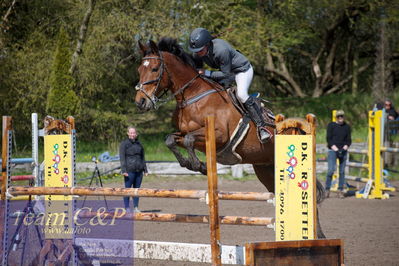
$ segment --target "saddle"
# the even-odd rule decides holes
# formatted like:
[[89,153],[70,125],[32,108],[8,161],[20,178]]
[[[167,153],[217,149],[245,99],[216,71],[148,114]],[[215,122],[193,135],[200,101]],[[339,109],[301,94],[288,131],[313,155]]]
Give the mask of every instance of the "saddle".
[[[240,155],[234,151],[238,145],[239,145],[246,135],[250,127],[249,123],[251,119],[247,113],[245,108],[243,104],[239,101],[236,95],[237,89],[235,86],[227,89],[228,94],[233,104],[242,116],[238,123],[229,140],[222,148],[217,151],[217,161],[222,164],[228,165],[232,165],[241,163],[242,159]],[[268,102],[260,98],[259,99],[259,94],[254,96],[250,95],[256,98],[258,102],[259,106],[261,106],[263,118],[266,123],[269,127],[275,128],[275,117],[271,110],[265,107],[264,103]],[[259,134],[258,139],[260,140]]]
[[[257,102],[258,100],[258,105],[261,106],[262,112],[263,117],[267,125],[273,128],[275,128],[275,117],[271,110],[265,107],[265,104],[270,102],[261,98],[259,93],[256,93],[249,96],[256,98]],[[243,104],[238,100],[237,95],[237,88],[238,87],[234,86],[232,87],[227,89],[227,91],[233,104],[240,113],[242,116],[247,115],[246,110]]]

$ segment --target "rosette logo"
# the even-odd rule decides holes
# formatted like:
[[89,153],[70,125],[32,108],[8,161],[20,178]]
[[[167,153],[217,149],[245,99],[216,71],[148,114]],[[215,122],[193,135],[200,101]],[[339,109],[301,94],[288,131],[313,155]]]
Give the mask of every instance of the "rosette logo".
[[288,150],[287,154],[289,158],[287,162],[287,164],[290,166],[286,169],[288,172],[288,177],[291,179],[295,179],[295,175],[296,176],[294,171],[296,166],[297,166],[298,162],[297,158],[293,155],[295,155],[295,145],[291,144],[292,145],[288,146]]
[[55,162],[52,166],[53,169],[55,174],[59,174],[60,171],[59,170],[58,166],[61,160],[61,158],[59,154],[58,153],[59,146],[60,145],[56,144],[52,147],[54,148],[53,153],[54,156],[52,160]]
[[298,182],[298,187],[299,187],[303,190],[307,190],[309,186],[309,184],[307,180],[302,180],[304,181]]
[[61,176],[61,181],[66,184],[68,183],[69,179],[70,178],[66,175],[62,177]]

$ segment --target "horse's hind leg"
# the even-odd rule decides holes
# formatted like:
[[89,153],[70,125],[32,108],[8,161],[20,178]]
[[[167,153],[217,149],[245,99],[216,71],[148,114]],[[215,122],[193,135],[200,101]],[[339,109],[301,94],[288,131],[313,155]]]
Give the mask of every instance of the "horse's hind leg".
[[168,135],[165,141],[166,146],[172,151],[179,163],[181,167],[191,168],[188,159],[183,156],[178,149],[177,145],[179,142],[182,143],[183,137],[178,135],[178,134],[174,133]]
[[[324,200],[324,196],[325,192],[324,188],[320,181],[317,178],[316,180],[316,196],[317,204],[319,204]],[[319,215],[318,206],[317,208],[317,238],[320,239],[325,239],[326,237],[321,227],[320,221],[319,219]]]
[[253,165],[254,170],[256,175],[262,184],[266,187],[269,192],[274,192],[275,188],[274,168],[274,167],[273,163],[272,165]]

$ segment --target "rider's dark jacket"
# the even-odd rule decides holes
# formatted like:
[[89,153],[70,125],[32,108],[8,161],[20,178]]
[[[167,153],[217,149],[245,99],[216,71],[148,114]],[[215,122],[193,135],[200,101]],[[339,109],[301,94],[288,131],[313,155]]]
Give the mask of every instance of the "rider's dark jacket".
[[123,141],[120,145],[119,154],[120,155],[121,171],[122,173],[135,172],[143,172],[141,171],[147,172],[147,168],[145,160],[144,152],[144,148],[138,140],[133,140],[128,138]]
[[251,65],[247,58],[237,50],[232,47],[229,43],[221,39],[213,39],[210,44],[208,48],[208,54],[200,58],[197,54],[193,55],[198,63],[197,68],[202,68],[204,62],[211,67],[219,71],[212,71],[209,77],[219,82],[234,80],[234,76],[238,73],[247,71]]

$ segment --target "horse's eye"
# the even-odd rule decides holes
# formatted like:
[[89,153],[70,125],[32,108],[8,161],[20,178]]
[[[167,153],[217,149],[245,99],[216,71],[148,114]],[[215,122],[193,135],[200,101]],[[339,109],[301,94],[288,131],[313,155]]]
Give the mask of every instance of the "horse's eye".
[[152,72],[157,72],[158,70],[158,68],[154,68],[153,67]]

